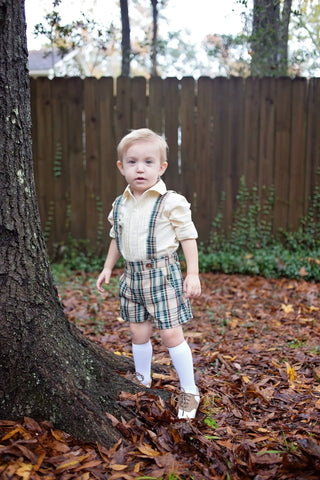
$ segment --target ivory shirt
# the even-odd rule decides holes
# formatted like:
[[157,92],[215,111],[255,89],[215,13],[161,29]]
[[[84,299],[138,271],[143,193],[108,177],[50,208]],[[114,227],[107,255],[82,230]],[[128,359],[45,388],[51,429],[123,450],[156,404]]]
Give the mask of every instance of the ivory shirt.
[[[122,255],[126,261],[147,260],[146,247],[150,217],[156,199],[167,191],[165,183],[161,180],[155,185],[146,191],[137,199],[133,195],[129,186],[125,189],[119,210],[119,223],[121,227],[121,237],[120,242]],[[190,203],[188,203],[185,197],[175,192],[170,192],[166,197],[156,222],[156,228],[155,232],[157,257],[161,257],[172,253],[176,251],[181,240],[190,239],[196,239],[198,236],[197,231],[191,217]],[[113,207],[107,218],[112,226],[110,233],[111,238],[115,238],[115,232],[113,226]]]

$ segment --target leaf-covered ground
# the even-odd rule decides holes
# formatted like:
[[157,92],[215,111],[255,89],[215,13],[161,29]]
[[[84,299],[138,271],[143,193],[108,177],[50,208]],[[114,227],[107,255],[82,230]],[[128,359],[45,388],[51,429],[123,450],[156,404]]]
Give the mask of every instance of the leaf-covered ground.
[[[39,423],[26,417],[22,423],[6,421],[0,422],[0,479],[56,479],[67,480],[160,478],[167,479],[267,480],[320,479],[320,348],[319,339],[320,285],[288,279],[277,280],[229,275],[201,274],[203,293],[200,299],[193,302],[194,319],[185,329],[187,339],[193,351],[197,380],[203,398],[196,419],[192,421],[176,420],[174,394],[169,406],[145,390],[135,396],[122,391],[118,400],[135,411],[137,417],[129,423],[110,417],[126,438],[109,450],[99,446],[81,443],[45,422]],[[70,321],[74,322],[89,336],[117,354],[131,356],[131,349],[127,326],[119,317],[116,270],[111,286],[103,298],[96,294],[94,286],[95,276],[82,273],[61,283],[59,289],[64,307]],[[166,366],[163,374],[155,374],[152,387],[168,389],[174,393],[178,386],[176,375],[169,362],[168,354],[155,333],[154,339],[154,362]]]

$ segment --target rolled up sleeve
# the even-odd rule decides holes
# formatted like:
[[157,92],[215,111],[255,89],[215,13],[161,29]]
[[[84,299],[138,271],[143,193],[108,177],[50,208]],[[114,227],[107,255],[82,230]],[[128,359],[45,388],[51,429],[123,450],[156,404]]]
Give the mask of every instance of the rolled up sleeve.
[[109,214],[107,218],[111,226],[110,230],[109,235],[111,238],[115,238],[116,234],[115,236],[114,222],[113,211],[113,207]]
[[177,240],[180,241],[188,239],[194,239],[198,238],[198,234],[195,226],[192,220],[190,205],[184,196],[176,193],[173,193],[168,196],[165,207],[165,213],[168,217],[173,228],[174,229]]

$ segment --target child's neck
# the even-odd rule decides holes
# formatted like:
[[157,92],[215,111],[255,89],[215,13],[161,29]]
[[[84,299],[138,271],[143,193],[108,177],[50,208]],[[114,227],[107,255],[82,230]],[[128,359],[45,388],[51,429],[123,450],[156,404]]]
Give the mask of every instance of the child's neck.
[[133,195],[136,200],[139,200],[145,192],[133,192]]
[[150,190],[150,188],[151,188],[158,183],[159,180],[157,180],[157,181],[153,186],[146,189],[147,190],[140,191],[136,191],[131,188],[131,185],[130,188],[131,192],[135,199],[137,200],[141,198],[146,191]]

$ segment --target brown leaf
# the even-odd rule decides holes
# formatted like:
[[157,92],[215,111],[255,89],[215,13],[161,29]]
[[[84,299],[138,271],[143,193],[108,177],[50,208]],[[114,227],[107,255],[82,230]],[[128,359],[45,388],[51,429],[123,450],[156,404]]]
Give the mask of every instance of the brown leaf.
[[138,450],[145,455],[150,457],[154,457],[160,455],[160,453],[152,448],[148,445],[147,444],[143,444],[138,446]]
[[128,467],[127,465],[115,464],[110,464],[109,467],[110,468],[113,470],[120,471],[127,469]]
[[302,439],[297,439],[297,442],[303,450],[306,453],[311,456],[313,456],[319,459],[320,459],[320,445],[318,445],[315,441],[310,438],[300,438]]

